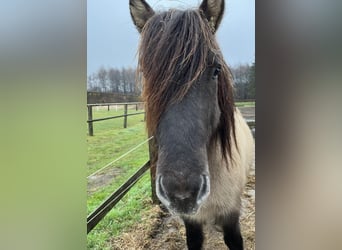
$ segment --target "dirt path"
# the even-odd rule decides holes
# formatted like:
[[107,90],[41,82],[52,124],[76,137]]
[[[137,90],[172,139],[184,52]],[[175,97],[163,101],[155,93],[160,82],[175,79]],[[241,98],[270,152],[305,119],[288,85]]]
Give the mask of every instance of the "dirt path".
[[245,119],[250,120],[255,120],[255,107],[239,107],[239,109],[241,112],[241,113]]
[[95,192],[101,188],[107,185],[112,182],[115,177],[120,175],[121,173],[122,175],[122,170],[119,168],[110,168],[103,172],[101,172],[90,177],[87,181],[87,191],[88,195],[89,195]]

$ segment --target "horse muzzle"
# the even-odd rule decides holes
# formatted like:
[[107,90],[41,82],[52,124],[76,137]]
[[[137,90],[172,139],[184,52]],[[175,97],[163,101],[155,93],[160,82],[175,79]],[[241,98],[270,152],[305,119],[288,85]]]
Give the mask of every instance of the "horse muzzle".
[[191,215],[196,214],[198,210],[203,203],[210,194],[210,177],[206,174],[188,176],[186,179],[184,176],[180,177],[177,175],[161,175],[161,174],[157,176],[156,183],[156,192],[158,197],[163,204],[172,212],[181,215]]

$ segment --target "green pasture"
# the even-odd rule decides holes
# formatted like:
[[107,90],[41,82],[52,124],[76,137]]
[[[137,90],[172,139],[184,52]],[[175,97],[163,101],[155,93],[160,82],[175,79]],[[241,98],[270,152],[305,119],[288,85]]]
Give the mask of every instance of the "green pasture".
[[[94,123],[94,136],[87,136],[88,153],[87,172],[87,176],[114,160],[148,138],[145,131],[144,115],[128,116],[127,128],[123,130],[123,118],[118,118]],[[151,202],[151,198],[149,171],[142,178],[88,235],[87,249],[110,249],[110,239],[121,233],[124,229],[128,230],[131,225],[140,220],[145,212],[150,208]],[[148,144],[147,142],[130,154],[106,168],[103,173],[115,169],[118,175],[104,186],[99,188],[96,192],[87,192],[87,213],[89,214],[98,206],[113,192],[121,185],[140,167],[148,160]],[[123,109],[116,111],[112,106],[109,112],[107,108],[93,109],[93,119],[104,117],[119,115],[123,114]],[[128,113],[141,112],[141,110],[136,111],[135,109],[128,109]]]
[[[93,124],[94,136],[87,136],[88,153],[87,176],[94,172],[118,157],[146,139],[148,138],[145,132],[144,114],[129,116],[127,118],[127,128],[123,130],[123,124],[124,118],[119,118],[95,122]],[[102,118],[112,116],[122,115],[124,112],[122,108],[117,111],[113,107],[108,112],[106,106],[98,110],[93,106],[93,119]],[[142,110],[135,111],[137,110],[133,109],[128,109],[128,114],[139,112],[142,112]],[[147,151],[147,143],[142,151]]]
[[238,107],[255,107],[255,101],[251,101],[247,102],[237,102],[234,104]]

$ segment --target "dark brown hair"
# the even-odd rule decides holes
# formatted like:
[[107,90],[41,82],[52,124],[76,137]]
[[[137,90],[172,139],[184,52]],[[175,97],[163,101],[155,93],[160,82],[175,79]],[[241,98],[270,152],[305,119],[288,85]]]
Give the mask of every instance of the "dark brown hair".
[[220,121],[215,137],[220,140],[224,158],[226,159],[227,153],[231,156],[231,141],[235,136],[233,91],[230,72],[224,60],[217,43],[213,32],[209,25],[207,20],[201,10],[170,10],[153,15],[147,22],[141,32],[141,39],[138,54],[138,72],[140,72],[143,85],[143,98],[146,104],[146,118],[147,128],[149,135],[154,135],[162,114],[170,103],[180,101],[186,94],[194,82],[196,82],[209,64],[209,55],[213,55],[221,66],[221,71],[218,77],[218,101],[221,112]]

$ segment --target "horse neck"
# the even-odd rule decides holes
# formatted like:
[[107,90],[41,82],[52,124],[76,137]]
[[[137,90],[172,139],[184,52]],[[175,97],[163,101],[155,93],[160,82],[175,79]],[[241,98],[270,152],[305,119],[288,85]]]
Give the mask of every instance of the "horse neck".
[[221,149],[220,143],[217,138],[209,148],[208,153],[208,160],[210,175],[214,177],[215,176],[220,176],[222,172],[226,167],[227,169],[227,164],[223,157]]

